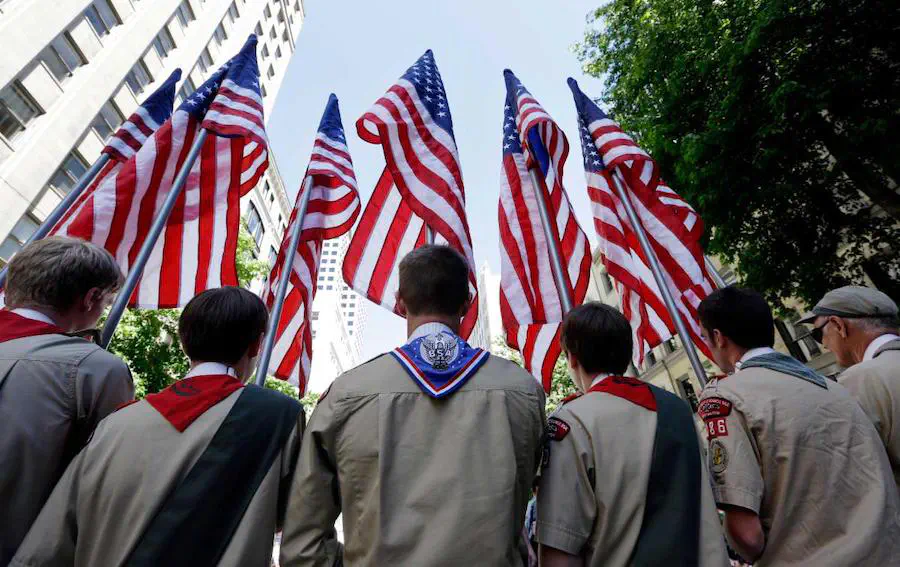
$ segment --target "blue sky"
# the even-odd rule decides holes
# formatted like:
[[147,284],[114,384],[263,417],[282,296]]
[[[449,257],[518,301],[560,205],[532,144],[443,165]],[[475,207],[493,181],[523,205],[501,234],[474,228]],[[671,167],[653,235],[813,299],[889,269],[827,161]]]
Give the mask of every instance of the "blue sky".
[[[306,0],[306,19],[268,128],[269,138],[291,198],[299,185],[308,160],[319,119],[330,92],[337,94],[362,198],[365,204],[385,164],[381,148],[358,139],[354,123],[426,49],[432,48],[447,91],[462,168],[476,263],[480,266],[487,262],[495,273],[499,271],[499,242],[497,216],[504,97],[503,68],[511,68],[566,132],[571,146],[565,174],[565,184],[577,215],[588,237],[594,239],[575,120],[575,108],[565,79],[572,75],[589,96],[601,96],[601,81],[584,75],[571,47],[581,39],[586,26],[586,15],[603,2],[596,0],[539,1],[460,0],[447,2]],[[403,320],[373,304],[368,305],[368,324],[363,337],[363,360],[397,346],[406,338]]]

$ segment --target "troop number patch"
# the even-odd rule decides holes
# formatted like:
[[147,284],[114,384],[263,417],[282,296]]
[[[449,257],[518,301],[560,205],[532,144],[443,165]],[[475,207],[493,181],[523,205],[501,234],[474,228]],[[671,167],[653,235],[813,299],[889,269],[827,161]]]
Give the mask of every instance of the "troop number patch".
[[732,412],[732,403],[726,399],[718,397],[712,397],[701,400],[698,409],[698,413],[702,420],[706,420],[712,418],[727,417]]

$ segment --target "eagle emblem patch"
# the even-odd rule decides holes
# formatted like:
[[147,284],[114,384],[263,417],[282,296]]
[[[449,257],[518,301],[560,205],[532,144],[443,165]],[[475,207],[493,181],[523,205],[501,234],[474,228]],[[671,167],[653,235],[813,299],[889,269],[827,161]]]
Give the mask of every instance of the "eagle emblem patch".
[[444,331],[440,331],[416,339],[407,344],[390,352],[424,392],[433,398],[442,398],[459,389],[488,359],[489,353],[483,349],[470,347],[464,340],[452,333]]
[[459,357],[459,339],[456,337],[447,333],[439,332],[440,333],[423,337],[419,347],[420,356],[429,363],[435,370],[446,370]]

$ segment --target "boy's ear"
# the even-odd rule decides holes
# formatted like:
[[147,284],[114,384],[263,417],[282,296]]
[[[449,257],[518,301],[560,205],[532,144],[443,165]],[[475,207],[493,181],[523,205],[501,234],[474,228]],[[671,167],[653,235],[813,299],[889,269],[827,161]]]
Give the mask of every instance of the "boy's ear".
[[407,317],[408,313],[407,308],[404,301],[400,295],[398,291],[395,296],[396,303],[395,304],[395,309],[398,314],[403,317]]
[[265,333],[261,333],[257,339],[250,345],[248,352],[249,357],[252,358],[258,356],[260,352],[261,348],[265,335]]

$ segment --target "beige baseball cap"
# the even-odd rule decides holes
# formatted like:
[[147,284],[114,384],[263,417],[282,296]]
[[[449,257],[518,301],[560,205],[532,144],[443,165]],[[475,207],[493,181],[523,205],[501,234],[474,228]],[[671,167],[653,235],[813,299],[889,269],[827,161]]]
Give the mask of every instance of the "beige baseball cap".
[[805,324],[811,323],[819,316],[831,316],[857,318],[870,317],[896,317],[898,313],[898,306],[891,298],[882,292],[872,288],[861,286],[846,286],[828,292],[815,306],[812,311],[801,319],[798,323]]

